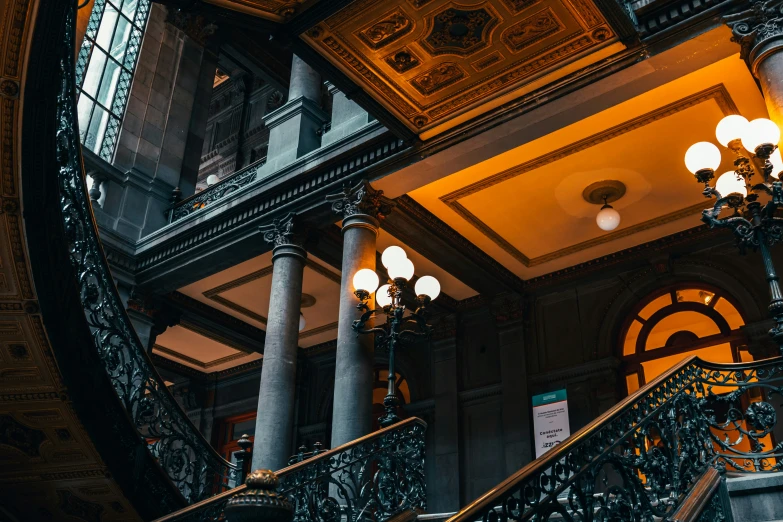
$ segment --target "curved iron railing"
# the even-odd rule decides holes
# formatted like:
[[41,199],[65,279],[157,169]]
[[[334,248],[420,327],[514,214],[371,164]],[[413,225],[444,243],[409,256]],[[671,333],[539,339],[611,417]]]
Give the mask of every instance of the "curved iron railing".
[[[408,509],[423,511],[426,506],[426,492],[424,470],[425,437],[426,423],[419,418],[411,418],[277,471],[280,481],[279,492],[287,496],[295,506],[294,522],[356,522],[360,521],[379,522]],[[215,522],[223,519],[223,510],[231,497],[245,490],[243,485],[160,519],[154,522]]]
[[671,516],[709,467],[737,473],[783,471],[783,442],[775,442],[776,411],[783,411],[783,358],[740,364],[712,364],[692,356],[666,372],[537,460],[532,462],[452,517],[447,522],[495,522],[512,519],[516,521],[553,519],[569,521],[614,520],[650,522]]
[[67,49],[60,61],[62,79],[57,101],[57,153],[59,168],[59,190],[63,223],[68,244],[72,268],[78,279],[85,318],[90,328],[95,348],[119,398],[139,435],[164,471],[189,503],[209,497],[226,488],[228,483],[241,478],[239,467],[224,460],[202,436],[180,408],[151,363],[130,322],[114,283],[98,237],[85,182],[77,120],[74,62],[75,21],[76,1],[70,0],[73,5],[67,19]]

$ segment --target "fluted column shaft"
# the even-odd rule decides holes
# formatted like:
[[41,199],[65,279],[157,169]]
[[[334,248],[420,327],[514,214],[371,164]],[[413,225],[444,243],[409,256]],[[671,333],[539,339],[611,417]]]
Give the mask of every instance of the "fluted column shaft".
[[[356,272],[363,268],[376,269],[376,242],[379,226],[378,217],[388,212],[391,207],[387,199],[382,197],[382,192],[373,190],[365,181],[353,187],[346,187],[343,193],[328,197],[328,201],[333,201],[333,209],[342,215],[343,249],[339,315],[338,326],[331,444],[333,448],[369,433],[372,425],[372,409],[374,338],[370,335],[359,335],[351,327],[360,314],[355,306],[360,302],[354,294],[353,279]],[[371,308],[375,307],[374,295],[367,303]]]
[[298,331],[304,267],[307,253],[291,236],[274,231],[273,267],[272,282],[259,396],[252,464],[253,469],[265,469],[278,470],[285,467],[292,452],[296,386],[296,371],[298,340]]

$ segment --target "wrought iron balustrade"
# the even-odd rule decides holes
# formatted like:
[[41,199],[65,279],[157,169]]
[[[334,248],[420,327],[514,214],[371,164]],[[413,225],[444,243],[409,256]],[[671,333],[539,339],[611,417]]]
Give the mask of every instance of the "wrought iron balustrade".
[[[776,424],[777,414],[783,411],[783,358],[737,364],[713,364],[691,356],[639,390],[537,460],[532,462],[452,517],[447,522],[499,522],[508,520],[621,521],[639,521],[670,520],[709,469],[735,473],[783,471],[783,430]],[[704,509],[713,509],[716,503],[710,502]]]
[[85,318],[91,332],[95,350],[118,397],[141,440],[186,501],[195,502],[215,494],[226,488],[230,480],[242,481],[240,468],[225,460],[213,449],[187,417],[168,390],[155,369],[131,324],[113,280],[98,237],[86,188],[79,137],[76,104],[74,54],[76,1],[71,0],[73,5],[66,21],[66,37],[60,59],[59,93],[57,97],[56,144],[59,171],[58,182],[62,221],[70,255],[71,267],[78,283]]
[[175,203],[169,211],[169,222],[172,223],[181,219],[221,199],[225,196],[241,188],[250,184],[256,179],[256,175],[259,169],[267,162],[263,160],[247,166],[228,177],[185,199]]
[[[426,506],[426,492],[424,470],[425,432],[427,423],[417,418],[411,418],[336,448],[289,466],[277,472],[280,482],[278,492],[288,497],[294,506],[294,522],[380,522],[408,509],[423,511]],[[245,490],[243,485],[155,521],[157,522],[210,522],[222,520],[223,512],[228,501],[231,497]]]

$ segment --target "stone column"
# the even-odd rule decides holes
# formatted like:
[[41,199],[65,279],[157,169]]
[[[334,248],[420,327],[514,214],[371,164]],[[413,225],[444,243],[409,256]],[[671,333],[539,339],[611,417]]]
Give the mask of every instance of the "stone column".
[[266,469],[279,470],[286,466],[292,447],[295,406],[298,339],[298,330],[304,267],[307,254],[302,245],[301,235],[292,215],[282,220],[277,220],[264,230],[264,239],[274,244],[272,282],[256,424],[255,441],[253,450],[252,469]]
[[304,155],[320,147],[321,143],[320,131],[328,119],[321,107],[321,80],[319,74],[294,54],[292,64],[288,101],[281,107],[265,115],[263,119],[270,132],[266,164],[260,170],[258,176],[262,178],[274,173]]
[[441,318],[436,325],[432,338],[432,385],[435,402],[433,430],[434,446],[434,468],[437,472],[437,477],[428,477],[428,508],[431,513],[444,513],[458,511],[460,507],[459,413],[457,355],[457,316],[449,315]]
[[505,447],[506,474],[511,475],[533,459],[530,435],[528,385],[524,347],[522,313],[523,309],[521,299],[515,295],[504,295],[496,299],[491,306],[496,323],[500,354],[502,391],[503,439]]
[[[378,219],[390,211],[392,202],[383,197],[382,191],[376,191],[366,182],[361,182],[353,187],[346,187],[342,194],[327,196],[327,201],[333,202],[332,209],[342,215],[343,250],[341,274],[340,304],[338,323],[331,447],[333,448],[367,434],[371,430],[373,377],[374,339],[369,335],[358,335],[352,328],[353,321],[360,316],[356,306],[359,302],[354,294],[353,281],[354,274],[360,269],[367,268],[374,270],[376,266],[376,242],[379,225]],[[367,303],[372,309],[375,305],[374,297]]]
[[750,0],[739,3],[740,7],[735,13],[725,16],[724,20],[732,30],[733,40],[741,46],[741,56],[746,62],[753,75],[757,78],[761,87],[770,118],[783,129],[783,53],[779,52],[783,49],[783,15],[781,11],[783,0]]

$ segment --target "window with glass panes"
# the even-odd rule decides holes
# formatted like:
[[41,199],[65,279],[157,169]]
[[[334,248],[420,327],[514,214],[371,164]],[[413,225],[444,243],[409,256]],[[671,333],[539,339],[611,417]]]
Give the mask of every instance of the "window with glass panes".
[[150,9],[150,0],[95,0],[83,43],[78,56],[76,68],[76,81],[79,93],[78,113],[82,146],[91,150],[107,161],[112,160],[130,90],[134,70],[141,45],[144,29]]

